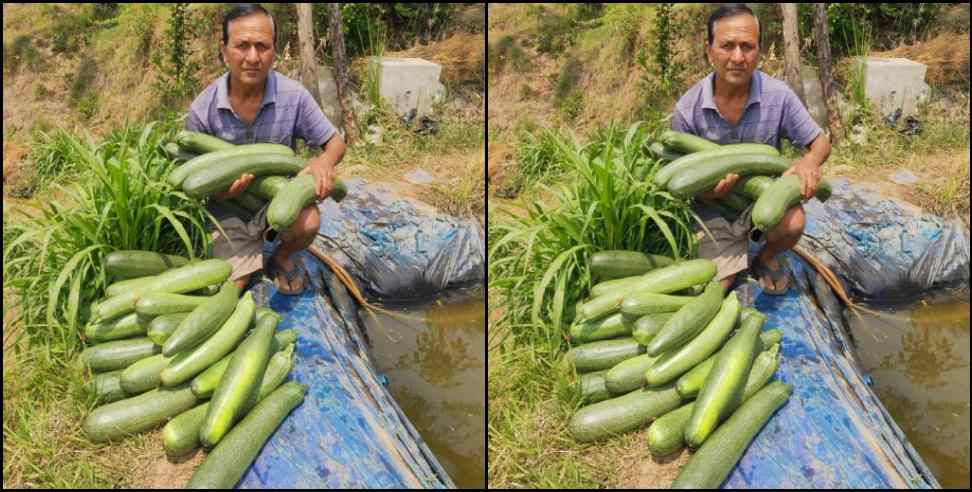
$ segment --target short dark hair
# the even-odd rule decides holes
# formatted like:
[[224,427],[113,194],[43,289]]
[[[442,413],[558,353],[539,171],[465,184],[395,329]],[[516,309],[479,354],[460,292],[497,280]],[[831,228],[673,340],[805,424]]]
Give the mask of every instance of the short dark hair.
[[265,15],[270,19],[273,32],[273,45],[275,50],[277,45],[276,38],[277,34],[273,17],[267,10],[258,4],[235,4],[231,10],[226,15],[223,20],[222,26],[223,30],[223,41],[224,45],[228,44],[228,26],[229,22],[238,18],[257,13],[261,13]]
[[736,16],[746,14],[751,15],[756,20],[758,32],[758,49],[762,47],[762,43],[763,31],[758,18],[749,7],[744,4],[728,4],[720,7],[711,14],[708,21],[707,38],[709,47],[714,43],[714,25],[716,21],[723,18]]

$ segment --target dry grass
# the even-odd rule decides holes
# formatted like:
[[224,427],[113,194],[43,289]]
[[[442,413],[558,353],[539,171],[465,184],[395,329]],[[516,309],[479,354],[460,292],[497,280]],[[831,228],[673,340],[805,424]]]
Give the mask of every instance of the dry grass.
[[486,41],[484,34],[457,33],[442,41],[425,46],[416,46],[407,50],[386,53],[384,56],[404,58],[422,58],[442,65],[441,81],[449,87],[472,83],[481,82],[485,64]]
[[926,82],[934,86],[941,86],[953,84],[969,84],[970,33],[964,33],[942,33],[924,42],[920,42],[914,45],[901,46],[893,50],[881,52],[872,52],[870,56],[880,58],[904,58],[927,65]]

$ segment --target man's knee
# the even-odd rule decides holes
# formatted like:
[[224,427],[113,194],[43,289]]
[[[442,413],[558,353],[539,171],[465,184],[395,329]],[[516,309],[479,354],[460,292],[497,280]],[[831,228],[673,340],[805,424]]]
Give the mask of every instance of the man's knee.
[[767,240],[773,242],[779,242],[791,240],[795,241],[802,235],[805,225],[806,220],[804,211],[801,205],[796,205],[787,211],[780,222],[767,236]]
[[252,274],[247,274],[233,281],[241,292],[246,286],[248,284]]
[[282,241],[292,241],[298,238],[302,238],[315,235],[319,229],[320,221],[320,214],[315,204],[312,204],[302,209],[294,223],[281,234]]

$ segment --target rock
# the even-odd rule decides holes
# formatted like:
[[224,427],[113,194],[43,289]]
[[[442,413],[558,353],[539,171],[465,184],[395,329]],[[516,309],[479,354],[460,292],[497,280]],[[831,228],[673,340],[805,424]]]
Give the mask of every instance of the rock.
[[421,169],[416,169],[404,175],[405,178],[409,183],[417,185],[428,184],[433,182],[437,179],[434,176],[425,171]]
[[902,169],[890,176],[890,180],[895,183],[901,185],[912,185],[918,182],[919,178],[909,171],[905,169]]

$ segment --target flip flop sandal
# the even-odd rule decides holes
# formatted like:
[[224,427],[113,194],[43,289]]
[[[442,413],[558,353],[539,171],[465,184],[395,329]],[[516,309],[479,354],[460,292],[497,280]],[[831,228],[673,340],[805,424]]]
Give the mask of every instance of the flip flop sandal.
[[[299,295],[305,290],[306,284],[302,270],[299,265],[292,270],[285,270],[279,266],[273,265],[273,276],[274,284],[279,292],[285,295]],[[293,281],[298,278],[301,280],[300,287],[292,292],[288,292],[281,289],[277,281],[282,274],[287,286],[293,285]]]
[[[789,290],[790,286],[789,277],[782,263],[780,270],[773,270],[761,262],[757,261],[753,266],[763,292],[769,295],[783,295]],[[772,285],[779,285],[780,281],[783,281],[783,287],[776,289],[772,287],[767,288],[761,280],[768,277]]]

